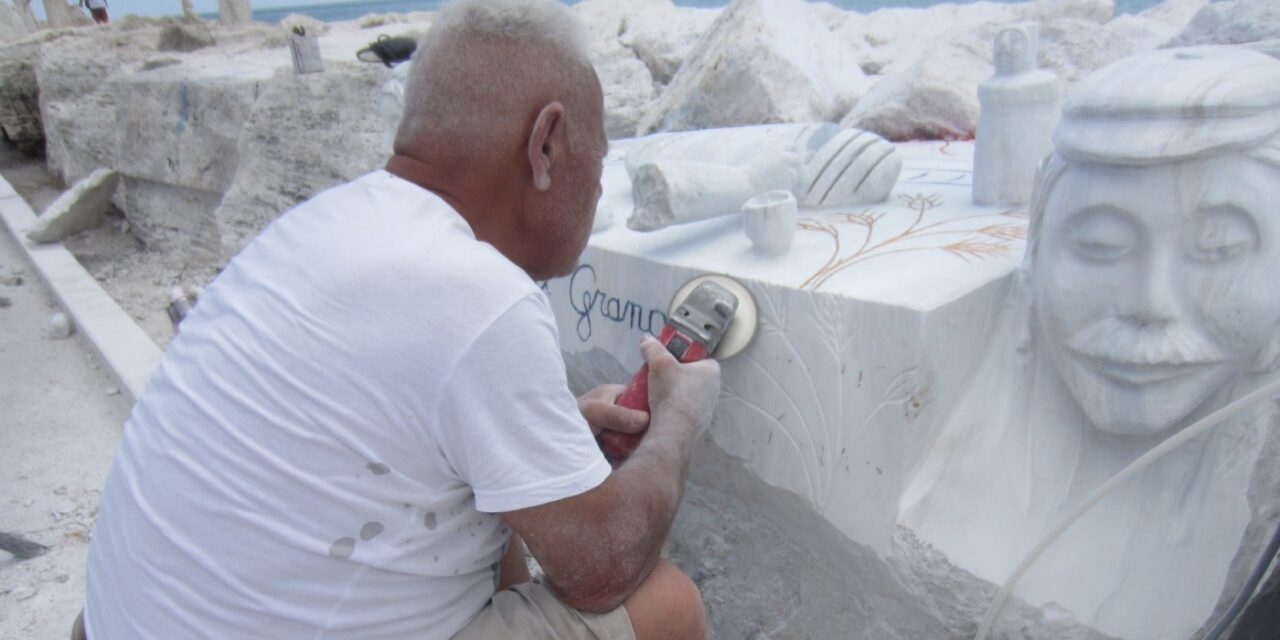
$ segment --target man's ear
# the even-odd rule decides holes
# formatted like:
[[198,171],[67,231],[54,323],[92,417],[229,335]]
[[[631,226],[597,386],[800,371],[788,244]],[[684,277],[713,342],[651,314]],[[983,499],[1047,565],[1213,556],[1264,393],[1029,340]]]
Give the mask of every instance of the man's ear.
[[527,155],[531,167],[534,187],[539,191],[547,191],[551,186],[551,173],[556,164],[562,160],[565,151],[563,138],[564,108],[560,102],[554,101],[545,106],[539,113],[533,126],[528,143]]

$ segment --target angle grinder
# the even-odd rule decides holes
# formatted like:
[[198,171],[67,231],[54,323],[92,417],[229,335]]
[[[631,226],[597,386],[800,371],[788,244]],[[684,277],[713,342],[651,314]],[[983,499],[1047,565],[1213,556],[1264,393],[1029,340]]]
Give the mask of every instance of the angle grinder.
[[[753,338],[757,327],[758,309],[750,292],[735,279],[719,275],[697,277],[682,286],[673,298],[667,321],[658,339],[680,363],[689,363],[709,357],[722,360],[742,352]],[[643,438],[644,432],[632,434],[604,430],[596,439],[610,463],[616,463],[629,457]],[[649,369],[646,363],[633,377],[615,402],[618,406],[649,412],[648,380]]]

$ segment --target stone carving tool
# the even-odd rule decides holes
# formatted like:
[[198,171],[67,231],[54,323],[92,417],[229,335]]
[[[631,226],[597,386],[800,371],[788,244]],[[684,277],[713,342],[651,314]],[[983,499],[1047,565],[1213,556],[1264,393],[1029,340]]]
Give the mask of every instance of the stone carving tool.
[[[688,363],[709,357],[722,360],[743,351],[754,336],[757,324],[758,310],[752,295],[744,286],[729,277],[714,275],[695,278],[681,288],[674,297],[668,321],[658,339],[679,362]],[[612,464],[628,457],[640,443],[645,433],[629,434],[605,430],[598,437],[600,447]],[[647,412],[649,408],[648,385],[649,366],[643,365],[616,400],[618,405]]]

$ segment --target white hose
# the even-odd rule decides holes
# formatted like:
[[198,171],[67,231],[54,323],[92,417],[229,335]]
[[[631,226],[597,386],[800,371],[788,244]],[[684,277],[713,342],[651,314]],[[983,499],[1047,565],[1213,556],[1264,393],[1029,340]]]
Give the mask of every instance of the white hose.
[[1022,561],[1010,576],[992,602],[975,636],[975,640],[985,640],[996,617],[1017,584],[1026,572],[1051,544],[1096,504],[1127,480],[1181,445],[1252,406],[1280,393],[1280,378],[1216,411],[1170,437],[1124,468],[1100,487],[1058,524]]

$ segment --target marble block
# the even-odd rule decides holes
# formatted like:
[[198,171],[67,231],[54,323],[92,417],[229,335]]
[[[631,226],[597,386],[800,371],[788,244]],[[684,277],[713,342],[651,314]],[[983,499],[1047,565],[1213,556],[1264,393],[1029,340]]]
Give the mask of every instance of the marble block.
[[741,126],[775,122],[836,122],[867,90],[869,81],[859,67],[854,52],[831,32],[810,3],[799,0],[736,0],[727,6],[697,43],[670,82],[637,126],[640,135],[663,131],[682,131],[717,127]]
[[[983,353],[987,332],[997,316],[1024,246],[1026,211],[974,206],[970,199],[972,144],[914,143],[895,145],[904,167],[888,201],[820,211],[800,210],[790,248],[784,255],[764,256],[741,230],[741,217],[720,217],[642,233],[617,224],[595,233],[573,274],[544,284],[557,318],[571,382],[579,391],[602,382],[621,382],[639,367],[638,337],[662,330],[670,297],[690,277],[721,272],[738,278],[755,295],[761,314],[758,336],[744,352],[723,363],[723,390],[706,446],[722,451],[756,482],[788,495],[793,506],[811,515],[811,521],[793,519],[777,526],[814,532],[828,528],[857,549],[850,563],[864,568],[821,583],[816,573],[805,573],[815,592],[854,593],[894,605],[868,605],[855,623],[823,606],[822,622],[779,623],[779,637],[950,638],[981,613],[949,599],[971,600],[985,588],[955,579],[921,578],[904,597],[896,574],[899,504],[936,438],[937,430]],[[771,541],[748,542],[730,523],[723,536],[760,545],[740,573],[727,573],[726,592],[702,582],[705,595],[727,611],[782,612],[787,597],[768,587],[755,588],[748,567],[778,566]],[[602,208],[625,212],[633,206],[626,158],[639,141],[614,141],[604,169]],[[701,490],[743,497],[741,484],[705,457],[695,460]],[[703,564],[718,553],[696,539],[678,537],[672,542]],[[752,627],[735,619],[718,625],[722,637],[744,637]],[[845,553],[837,545],[814,553]],[[755,523],[775,512],[767,510],[752,517]],[[935,604],[930,593],[951,593]],[[1044,632],[1028,616],[1019,621]],[[696,510],[685,517],[709,516]]]
[[[943,415],[972,363],[980,356],[984,331],[1022,253],[1026,223],[1025,210],[975,207],[969,197],[972,144],[915,143],[898,146],[905,168],[888,202],[820,213],[801,211],[790,251],[783,257],[761,257],[745,234],[735,231],[743,222],[737,217],[712,219],[641,233],[617,224],[594,234],[575,273],[545,285],[559,320],[562,346],[571,358],[605,358],[619,370],[634,370],[641,364],[636,342],[643,332],[657,333],[665,322],[668,299],[684,281],[704,273],[727,273],[740,279],[759,299],[762,327],[747,351],[724,364],[725,391],[711,435],[719,445],[744,459],[763,480],[796,493],[853,539],[886,551],[897,521],[896,501],[928,447],[934,416]],[[605,164],[603,206],[625,211],[632,206],[626,155],[638,141],[616,141]]]
[[[786,494],[809,515],[769,525],[806,531],[829,528],[849,544],[842,565],[871,578],[847,596],[861,614],[842,637],[970,637],[993,591],[1060,520],[1115,474],[1172,434],[1274,379],[1280,369],[1280,298],[1271,282],[1280,260],[1280,61],[1244,48],[1207,47],[1155,51],[1119,61],[1083,80],[1068,98],[1028,208],[973,205],[973,143],[898,143],[904,167],[887,203],[800,211],[791,248],[784,256],[761,255],[730,218],[710,219],[642,234],[615,225],[593,236],[576,272],[545,285],[556,314],[571,381],[618,382],[640,366],[637,336],[660,331],[671,292],[692,276],[718,272],[736,277],[754,294],[760,310],[759,331],[746,351],[722,363],[723,389],[695,477],[722,496],[758,495],[752,481]],[[1232,601],[1280,520],[1280,407],[1273,399],[1242,413],[1134,476],[1067,530],[1023,578],[997,627],[997,638],[1191,638]],[[769,549],[752,536],[753,524],[733,520],[723,538],[752,546],[754,557],[735,568],[715,564],[731,554],[706,537],[674,541],[690,557],[709,556],[714,580],[695,570],[707,598],[738,611],[797,611],[772,590],[752,588],[749,565],[776,565]],[[616,210],[631,206],[626,156],[644,141],[621,141],[605,164],[605,197]],[[889,631],[922,615],[946,631]],[[811,627],[791,621],[774,630],[781,637],[803,637]],[[716,454],[736,462],[752,480],[732,476]],[[719,506],[703,503],[691,518],[706,521]],[[769,506],[751,517],[766,520],[780,512]],[[849,584],[810,568],[831,585]]]

